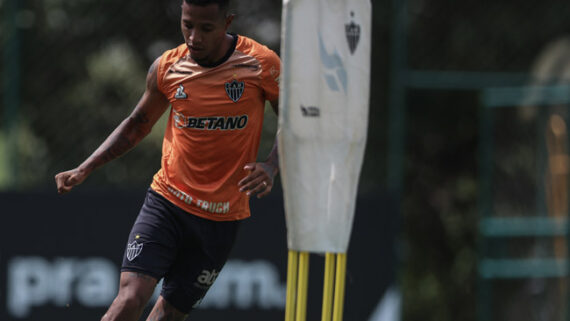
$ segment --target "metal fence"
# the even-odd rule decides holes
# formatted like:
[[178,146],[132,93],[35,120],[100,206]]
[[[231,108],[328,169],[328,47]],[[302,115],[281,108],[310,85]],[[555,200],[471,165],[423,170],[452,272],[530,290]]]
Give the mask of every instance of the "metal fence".
[[[564,224],[553,227],[552,234],[531,233],[512,239],[487,235],[478,223],[487,209],[498,216],[540,216],[549,224],[545,194],[549,165],[539,161],[546,159],[545,123],[550,113],[561,112],[564,119],[567,103],[532,103],[536,85],[566,85],[570,82],[568,53],[569,23],[562,17],[570,11],[568,3],[553,1],[538,2],[526,1],[432,1],[392,0],[390,35],[390,62],[387,159],[387,186],[401,198],[404,229],[402,275],[404,320],[563,320],[566,316],[566,295],[563,290],[567,273],[564,260],[530,262],[540,264],[521,274],[522,264],[514,270],[509,257],[546,259],[553,256],[553,249],[564,243]],[[497,100],[508,101],[509,87],[519,94],[521,105],[534,107],[497,110],[494,134],[480,126],[486,108],[482,96],[495,88],[503,94]],[[494,141],[491,163],[494,180],[486,179],[481,154]],[[488,277],[488,262],[497,263],[495,272],[508,279]],[[492,255],[501,261],[485,261],[486,255]],[[544,273],[553,266],[556,273]]]

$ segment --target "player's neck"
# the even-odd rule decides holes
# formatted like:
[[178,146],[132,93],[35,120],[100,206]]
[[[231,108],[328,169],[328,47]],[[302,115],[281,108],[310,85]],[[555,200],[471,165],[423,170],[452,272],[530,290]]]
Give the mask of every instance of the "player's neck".
[[209,61],[205,63],[198,63],[204,67],[214,67],[226,61],[233,52],[235,48],[234,49],[234,44],[237,36],[227,33],[226,34],[223,40],[219,50],[214,58]]
[[228,33],[226,33],[224,40],[223,40],[221,48],[219,54],[218,52],[218,57],[213,61],[218,61],[228,54],[228,52],[231,48],[233,44],[234,40],[234,36]]

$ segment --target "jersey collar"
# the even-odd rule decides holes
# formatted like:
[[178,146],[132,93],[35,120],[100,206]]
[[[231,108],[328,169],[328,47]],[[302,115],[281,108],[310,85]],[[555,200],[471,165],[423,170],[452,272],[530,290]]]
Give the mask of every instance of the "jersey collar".
[[198,63],[200,66],[208,68],[212,68],[220,65],[227,61],[231,56],[234,52],[237,44],[238,36],[238,35],[233,33],[229,33],[233,38],[232,44],[231,45],[229,49],[223,57],[219,60],[213,63],[209,64],[202,64]]

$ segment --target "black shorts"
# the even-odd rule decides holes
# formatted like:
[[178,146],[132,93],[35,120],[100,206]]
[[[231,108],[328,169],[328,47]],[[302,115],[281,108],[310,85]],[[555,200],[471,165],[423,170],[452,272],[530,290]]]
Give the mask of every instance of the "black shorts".
[[187,313],[199,303],[215,280],[227,259],[235,240],[240,221],[212,221],[188,213],[173,204],[154,191],[149,189],[140,212],[130,233],[127,248],[124,254],[122,267],[121,271],[132,271],[144,273],[158,279],[164,278],[161,294],[165,300],[182,312]]

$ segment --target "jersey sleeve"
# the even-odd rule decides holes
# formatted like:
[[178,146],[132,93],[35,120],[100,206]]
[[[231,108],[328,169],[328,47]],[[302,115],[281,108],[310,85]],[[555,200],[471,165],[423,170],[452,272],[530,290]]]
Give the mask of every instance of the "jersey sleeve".
[[262,68],[262,86],[266,100],[272,101],[276,101],[279,96],[280,65],[281,63],[280,59],[274,51],[268,49],[266,54],[261,58]]
[[180,51],[183,45],[178,47],[170,50],[165,51],[159,59],[159,63],[157,69],[157,81],[158,89],[166,95],[168,95],[164,81],[167,72],[171,65],[175,63],[179,58]]
[[157,85],[159,90],[164,93],[165,92],[164,87],[164,80],[165,72],[169,67],[168,57],[169,51],[165,51],[160,58],[159,63],[157,69]]

